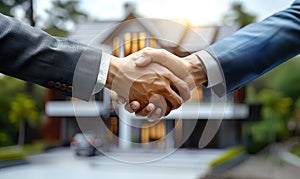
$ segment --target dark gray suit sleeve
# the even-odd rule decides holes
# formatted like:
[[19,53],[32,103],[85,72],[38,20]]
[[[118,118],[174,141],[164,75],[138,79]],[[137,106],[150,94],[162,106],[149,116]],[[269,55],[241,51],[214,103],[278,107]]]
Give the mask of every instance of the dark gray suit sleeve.
[[76,42],[71,41],[66,39],[53,37],[42,31],[36,28],[31,27],[12,18],[0,14],[0,73],[15,77],[27,81],[35,83],[48,88],[57,90],[66,95],[71,96],[73,91],[73,96],[86,100],[89,99],[95,86],[100,65],[101,57],[101,51]]

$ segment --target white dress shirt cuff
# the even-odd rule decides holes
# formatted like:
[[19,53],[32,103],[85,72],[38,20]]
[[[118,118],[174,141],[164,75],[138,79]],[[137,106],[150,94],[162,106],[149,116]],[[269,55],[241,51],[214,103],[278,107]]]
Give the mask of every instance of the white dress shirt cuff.
[[207,75],[208,82],[206,84],[202,84],[206,87],[212,89],[212,90],[218,97],[223,96],[226,92],[226,85],[222,69],[217,60],[208,52],[204,50],[200,51],[195,53],[197,56],[202,62],[205,67],[205,68]]
[[110,61],[110,56],[112,55],[102,52],[102,55],[100,67],[98,75],[96,84],[94,88],[93,94],[95,94],[101,91],[104,87],[106,83]]

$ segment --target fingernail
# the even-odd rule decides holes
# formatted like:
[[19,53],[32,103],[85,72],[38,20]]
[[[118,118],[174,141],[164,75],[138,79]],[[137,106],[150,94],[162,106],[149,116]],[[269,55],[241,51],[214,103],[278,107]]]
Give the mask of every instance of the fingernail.
[[155,114],[160,116],[162,111],[160,108],[158,108],[155,110]]
[[120,97],[118,97],[118,99],[119,103],[124,104],[126,102],[124,98]]
[[150,112],[154,110],[155,108],[154,104],[150,103],[149,103],[146,108],[146,110]]
[[151,118],[147,118],[147,121],[151,123],[154,122],[155,122],[159,119],[156,118],[154,119]]
[[144,58],[143,57],[139,57],[135,62],[137,64],[139,64],[143,62],[144,60]]
[[134,104],[130,104],[130,108],[133,110],[137,110],[137,106]]

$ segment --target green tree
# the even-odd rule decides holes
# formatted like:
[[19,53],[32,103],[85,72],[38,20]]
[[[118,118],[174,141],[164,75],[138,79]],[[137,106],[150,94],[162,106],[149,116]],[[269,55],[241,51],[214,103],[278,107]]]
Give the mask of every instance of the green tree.
[[13,9],[17,7],[21,7],[19,8],[25,11],[25,17],[28,18],[29,12],[30,10],[30,6],[31,0],[0,0],[0,12],[3,14],[10,16],[14,16],[14,14],[12,12]]
[[10,109],[10,102],[14,97],[17,94],[22,92],[24,88],[24,82],[20,80],[17,80],[11,77],[1,75],[0,82],[0,134],[0,142],[0,146],[10,145],[14,144],[15,140],[14,139],[17,134],[18,130],[17,126],[16,125],[9,122],[8,117]]
[[256,20],[256,16],[251,14],[244,9],[243,5],[239,2],[234,2],[231,7],[231,9],[228,13],[224,15],[223,20],[224,23],[227,24],[239,23],[241,27],[243,27],[255,21]]
[[[34,100],[38,109],[41,113],[44,109],[44,88],[37,85],[29,85],[25,85],[25,82],[11,77],[5,76],[0,74],[0,139],[0,146],[15,144],[18,132],[18,123],[11,123],[11,120],[9,120],[10,102],[13,101],[16,95],[28,90],[28,86],[30,86],[30,95]],[[66,36],[68,29],[69,25],[71,25],[86,19],[87,15],[79,10],[79,1],[75,1],[55,0],[57,1],[52,1],[53,5],[48,11],[48,20],[44,24],[46,31],[53,35],[60,36]],[[24,18],[27,18],[31,25],[33,20],[32,16],[33,10],[30,5],[32,2],[32,0],[0,0],[0,12],[7,15],[13,16],[14,9],[23,10],[25,14]]]
[[6,15],[11,16],[11,9],[13,8],[13,4],[9,3],[9,1],[7,0],[0,0],[0,11],[1,13]]
[[88,16],[87,14],[79,9],[79,1],[75,1],[71,0],[67,1],[63,0],[54,0],[56,1],[52,1],[52,6],[51,8],[46,10],[47,15],[48,13],[48,18],[46,21],[44,30],[53,35],[58,36],[66,36],[68,31],[77,23],[82,21],[87,20]]
[[292,136],[294,134],[287,127],[288,120],[292,120],[294,114],[293,110],[298,108],[300,103],[295,100],[300,99],[299,89],[300,91],[300,80],[298,72],[300,68],[300,64],[299,57],[295,57],[295,58],[279,66],[248,85],[247,96],[248,94],[247,101],[250,102],[259,103],[263,104],[261,116],[261,121],[253,123],[248,126],[248,131],[254,145],[251,146],[258,146],[258,143],[266,145],[273,142]]
[[300,68],[300,57],[295,57],[287,62],[283,64],[282,64],[259,78],[248,85],[248,86],[251,90],[249,94],[248,99],[250,101],[258,101],[257,97],[259,96],[255,95],[260,91],[266,88],[271,89],[278,91],[280,91],[284,97],[291,97],[292,99],[296,99],[300,98],[300,76],[298,72]]
[[248,141],[248,151],[251,153],[256,153],[267,145],[287,138],[291,136],[292,132],[288,129],[287,124],[288,120],[289,120],[292,113],[292,108],[293,102],[292,98],[288,97],[284,97],[281,93],[272,89],[262,89],[257,96],[259,100],[262,105],[261,116],[261,120],[257,122],[251,123],[245,126],[247,138],[251,140]]
[[29,96],[23,93],[19,94],[11,101],[10,106],[9,119],[10,123],[14,124],[18,123],[19,125],[19,133],[18,144],[20,145],[24,145],[25,141],[25,123],[27,123],[32,126],[37,124],[37,123],[40,118],[39,112],[38,111],[36,107],[35,101]]
[[298,72],[300,69],[300,59],[296,57],[296,58],[290,61],[280,68],[277,75],[276,76],[276,80],[274,86],[283,93],[284,96],[286,96],[296,99],[300,97],[300,76]]
[[[0,74],[0,129],[0,146],[10,145],[15,144],[18,133],[18,123],[12,123],[9,119],[9,114],[11,110],[11,106],[10,105],[11,101],[13,101],[17,94],[19,94],[24,93],[25,83],[24,81],[16,79],[12,77],[6,76]],[[44,108],[44,88],[37,85],[35,85],[34,88],[32,96],[36,104],[37,108],[39,112],[43,112]]]

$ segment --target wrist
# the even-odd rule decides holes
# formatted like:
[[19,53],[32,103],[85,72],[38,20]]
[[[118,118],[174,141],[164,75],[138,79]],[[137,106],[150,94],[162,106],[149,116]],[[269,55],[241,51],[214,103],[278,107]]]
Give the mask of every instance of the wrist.
[[118,58],[114,56],[111,56],[110,58],[110,62],[108,63],[110,63],[108,71],[107,79],[106,82],[105,87],[111,89],[112,85],[113,82],[117,74],[121,68],[122,64],[122,60],[121,60]]
[[199,58],[194,54],[191,54],[191,55],[184,57],[184,60],[189,63],[186,63],[187,66],[186,66],[188,70],[192,76],[196,85],[199,86],[204,83],[207,82],[207,76],[204,65],[203,64]]

